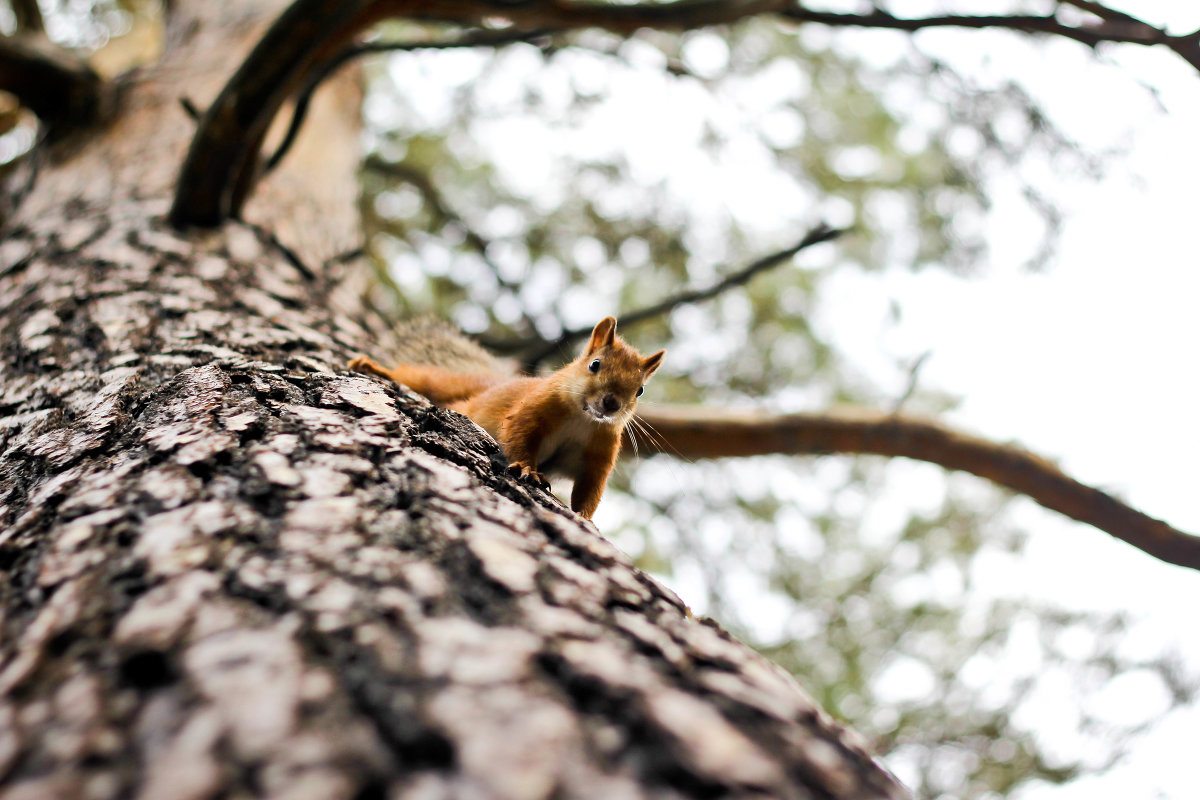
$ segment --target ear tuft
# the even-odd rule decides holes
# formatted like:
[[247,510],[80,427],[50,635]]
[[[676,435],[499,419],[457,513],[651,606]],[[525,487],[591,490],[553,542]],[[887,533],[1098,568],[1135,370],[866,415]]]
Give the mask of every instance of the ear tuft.
[[644,374],[647,378],[655,372],[660,366],[665,355],[665,350],[661,350],[645,358],[642,362],[642,367]]
[[614,344],[617,320],[613,317],[609,316],[601,320],[593,329],[585,355],[590,355],[603,347],[610,347]]

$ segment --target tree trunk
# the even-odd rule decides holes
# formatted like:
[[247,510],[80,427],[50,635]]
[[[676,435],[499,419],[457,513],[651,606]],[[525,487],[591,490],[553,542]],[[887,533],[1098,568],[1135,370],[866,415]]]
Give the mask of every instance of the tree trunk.
[[[0,796],[6,798],[407,797],[898,797],[903,791],[780,670],[686,608],[553,497],[506,477],[497,446],[464,418],[431,407],[386,383],[341,369],[348,356],[385,349],[387,333],[353,302],[353,292],[322,263],[353,242],[353,128],[337,110],[308,115],[329,124],[289,157],[290,169],[259,190],[244,222],[190,235],[170,229],[163,218],[191,127],[177,100],[209,101],[264,22],[256,3],[199,1],[174,4],[165,61],[141,77],[114,123],[44,170],[0,241],[0,559],[8,577],[0,586]],[[353,92],[325,98],[346,105]]]

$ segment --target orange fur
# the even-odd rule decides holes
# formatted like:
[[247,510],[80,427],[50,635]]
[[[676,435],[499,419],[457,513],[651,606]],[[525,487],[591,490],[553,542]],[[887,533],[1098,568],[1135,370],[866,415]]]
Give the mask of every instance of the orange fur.
[[[429,366],[402,364],[389,371],[364,356],[350,361],[350,368],[379,375],[404,384],[438,404],[463,413],[489,432],[500,444],[515,474],[545,486],[544,472],[564,475],[572,479],[571,509],[590,519],[597,507],[619,451],[623,429],[635,410],[638,391],[661,363],[665,350],[644,358],[616,335],[616,320],[608,316],[597,324],[582,355],[555,372],[543,377],[511,377],[494,374],[466,374]],[[598,361],[595,373],[590,367]]]

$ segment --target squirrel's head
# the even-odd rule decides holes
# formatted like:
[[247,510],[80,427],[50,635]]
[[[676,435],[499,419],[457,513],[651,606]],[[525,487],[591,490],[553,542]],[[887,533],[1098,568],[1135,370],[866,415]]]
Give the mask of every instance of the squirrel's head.
[[584,410],[597,423],[623,425],[632,416],[646,381],[659,367],[665,354],[665,349],[643,358],[616,334],[616,319],[610,316],[603,319],[593,329],[590,339],[582,354],[574,363],[572,383]]

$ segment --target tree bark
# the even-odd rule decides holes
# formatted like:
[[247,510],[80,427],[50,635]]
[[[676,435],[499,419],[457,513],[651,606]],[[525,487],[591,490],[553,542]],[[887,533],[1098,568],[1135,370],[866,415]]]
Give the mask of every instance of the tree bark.
[[190,128],[177,100],[209,101],[275,5],[197,0],[174,4],[167,56],[134,87],[115,121],[75,152],[59,151],[0,239],[0,561],[0,796],[7,798],[713,797],[878,798],[903,796],[903,790],[783,672],[687,608],[550,495],[508,478],[497,446],[464,418],[431,407],[392,385],[341,369],[348,356],[384,346],[388,331],[353,302],[351,283],[321,265],[353,239],[353,132],[334,111],[311,115],[332,126],[255,196],[246,221],[193,235],[172,230],[164,220]]

